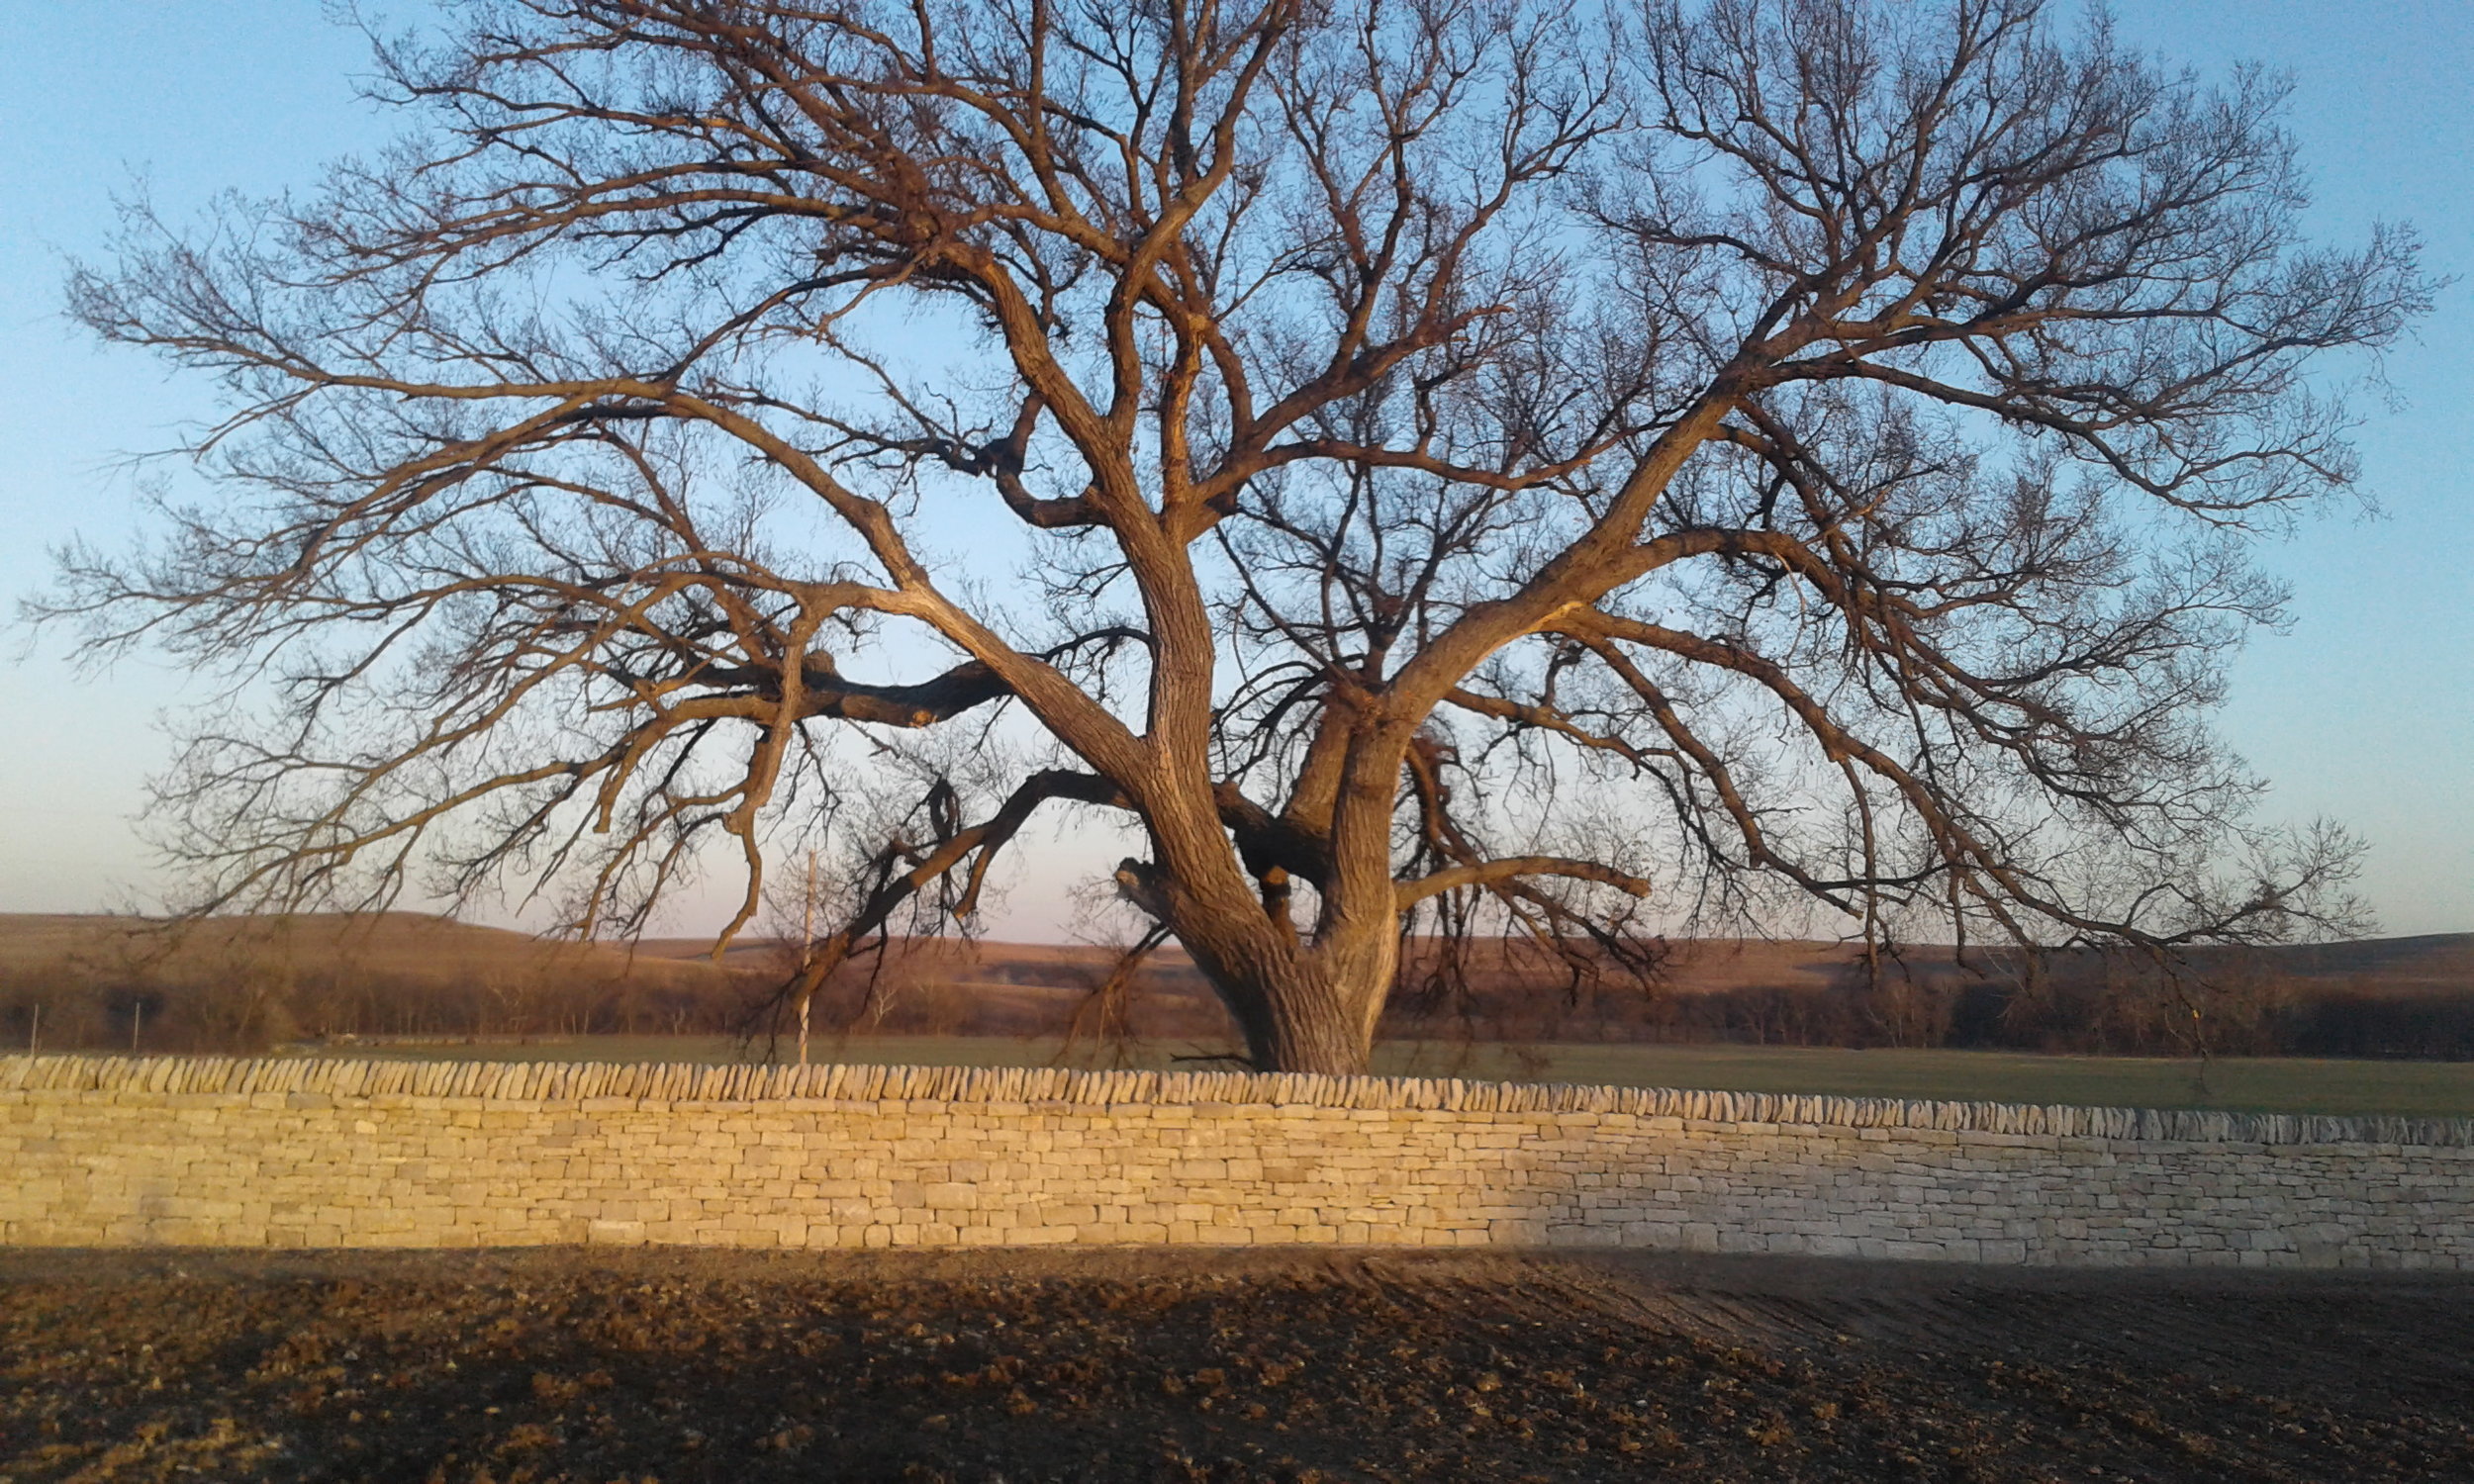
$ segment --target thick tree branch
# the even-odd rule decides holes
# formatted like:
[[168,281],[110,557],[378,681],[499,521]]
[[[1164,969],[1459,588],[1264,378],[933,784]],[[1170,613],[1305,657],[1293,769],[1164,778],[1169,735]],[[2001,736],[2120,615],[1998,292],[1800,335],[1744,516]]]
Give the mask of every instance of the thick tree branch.
[[1548,876],[1610,885],[1637,899],[1649,897],[1653,886],[1646,880],[1598,863],[1549,856],[1522,856],[1496,859],[1444,869],[1413,881],[1403,881],[1396,885],[1395,902],[1403,910],[1440,893],[1512,881],[1522,877]]

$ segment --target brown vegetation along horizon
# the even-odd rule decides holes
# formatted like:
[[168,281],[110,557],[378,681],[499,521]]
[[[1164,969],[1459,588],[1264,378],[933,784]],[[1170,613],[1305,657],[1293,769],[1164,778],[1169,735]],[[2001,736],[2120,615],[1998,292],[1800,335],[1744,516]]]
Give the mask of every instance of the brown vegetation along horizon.
[[179,923],[125,915],[0,914],[0,1025],[14,1047],[135,1047],[156,1050],[245,1050],[302,1038],[343,1035],[450,1035],[607,1031],[688,1033],[715,1029],[714,1017],[745,998],[748,977],[736,970],[636,952],[624,944],[550,940],[416,912],[217,917]]
[[[2182,983],[2165,983],[2144,959],[2082,950],[2035,956],[1920,944],[1868,965],[1860,945],[1809,940],[1669,940],[1653,976],[1572,986],[1559,962],[1513,942],[1463,945],[1466,974],[1434,974],[1436,945],[1414,944],[1381,1031],[1385,1040],[1482,1043],[1734,1043],[1765,1046],[1965,1048],[2141,1056],[2251,1055],[2474,1059],[2474,933],[2197,953]],[[714,964],[704,938],[576,943],[414,913],[211,918],[177,925],[129,916],[0,914],[0,1045],[245,1052],[293,1040],[355,1036],[721,1035],[768,1029],[762,1007],[796,961],[791,944],[747,942]],[[818,1034],[1052,1037],[1221,1045],[1231,1040],[1227,1018],[1189,959],[1174,947],[1157,950],[1113,997],[1101,994],[1120,951],[1104,945],[915,939],[844,968],[817,1002]]]

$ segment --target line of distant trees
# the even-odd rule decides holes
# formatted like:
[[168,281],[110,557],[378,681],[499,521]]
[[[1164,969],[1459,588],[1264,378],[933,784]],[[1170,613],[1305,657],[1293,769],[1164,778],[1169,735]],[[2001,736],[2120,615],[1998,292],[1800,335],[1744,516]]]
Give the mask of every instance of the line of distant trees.
[[[2181,986],[2164,985],[2153,967],[2126,957],[2083,955],[2032,965],[1996,958],[1966,969],[1944,960],[1868,974],[1856,965],[1806,983],[1683,991],[1615,977],[1568,992],[1536,967],[1504,966],[1440,993],[1404,987],[1382,1018],[1384,1038],[1520,1042],[1724,1043],[1796,1047],[1954,1048],[2128,1056],[2264,1056],[2474,1060],[2474,996],[2406,991],[2363,977],[2294,975],[2269,959],[2222,955]],[[489,1038],[762,1034],[753,1012],[785,971],[763,967],[677,975],[584,974],[552,964],[441,973],[378,969],[299,971],[238,964],[112,972],[68,960],[0,971],[0,1049],[253,1052],[281,1044],[362,1038]],[[835,977],[815,1005],[817,1030],[908,1035],[1054,1035],[1094,1025],[1091,1000],[1106,967],[1069,962],[963,967],[945,960],[849,969]],[[1109,1024],[1116,1035],[1206,1044],[1231,1040],[1224,1016],[1191,967],[1164,961],[1141,972]]]
[[1570,1040],[1862,1048],[1943,1048],[2109,1056],[2219,1056],[2474,1060],[2474,996],[2404,992],[2361,978],[2309,978],[2253,964],[2218,963],[2173,990],[2150,965],[2117,961],[2069,965],[2067,974],[2022,974],[2008,962],[1971,972],[1944,963],[1916,973],[1894,968],[1876,976],[1852,969],[1830,982],[1664,993],[1616,986],[1566,996],[1477,991],[1451,999],[1406,999],[1384,1018],[1386,1035],[1511,1041]]

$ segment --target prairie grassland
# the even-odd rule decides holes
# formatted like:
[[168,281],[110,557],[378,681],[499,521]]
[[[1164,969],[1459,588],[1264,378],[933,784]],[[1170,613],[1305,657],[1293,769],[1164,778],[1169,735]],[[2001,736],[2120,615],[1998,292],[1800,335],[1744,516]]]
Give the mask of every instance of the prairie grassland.
[[[2474,1116],[2474,1063],[2222,1058],[2209,1064],[2164,1059],[2072,1057],[1950,1050],[1860,1050],[1714,1045],[1503,1045],[1401,1041],[1378,1047],[1376,1071],[1396,1074],[1960,1100],[2434,1117]],[[815,1038],[810,1060],[877,1065],[1042,1066],[1165,1067],[1214,1064],[1181,1060],[1204,1056],[1217,1049],[1163,1041],[1138,1044],[1123,1054],[1087,1044],[1070,1049],[1055,1038],[854,1036]],[[791,1060],[792,1043],[746,1045],[727,1037],[576,1036],[471,1042],[366,1043],[321,1048],[319,1055],[438,1060],[724,1062]]]

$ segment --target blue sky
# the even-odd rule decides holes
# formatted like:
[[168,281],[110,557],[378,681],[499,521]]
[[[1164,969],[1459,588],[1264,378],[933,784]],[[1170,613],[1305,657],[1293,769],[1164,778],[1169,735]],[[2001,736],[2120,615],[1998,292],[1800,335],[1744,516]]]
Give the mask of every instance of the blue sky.
[[[2115,11],[2126,40],[2215,75],[2249,59],[2294,75],[2293,127],[2318,189],[2310,224],[2323,238],[2357,239],[2374,220],[2410,220],[2426,234],[2430,269],[2456,279],[2421,332],[2386,363],[2396,406],[2365,400],[2359,440],[2379,518],[2332,511],[2263,554],[2294,591],[2292,631],[2258,636],[2237,663],[2223,729],[2274,787],[2268,818],[2337,817],[2373,844],[2363,885],[2390,934],[2474,930],[2474,3],[2456,0],[2132,0]],[[167,380],[150,361],[84,343],[59,317],[63,256],[101,251],[115,196],[142,179],[166,215],[183,218],[225,188],[258,195],[311,184],[322,159],[383,140],[392,125],[354,98],[351,79],[366,63],[358,36],[326,23],[317,0],[0,0],[0,605],[46,583],[48,548],[76,533],[112,545],[132,532],[135,486],[121,456],[162,446],[207,407],[197,386]],[[88,911],[143,897],[152,877],[132,823],[144,778],[167,754],[154,715],[183,698],[181,677],[141,663],[86,677],[63,663],[57,642],[0,635],[14,724],[0,730],[0,911]],[[1017,890],[999,932],[1051,937],[1060,892]],[[689,902],[670,925],[683,932],[711,925],[711,906]]]

